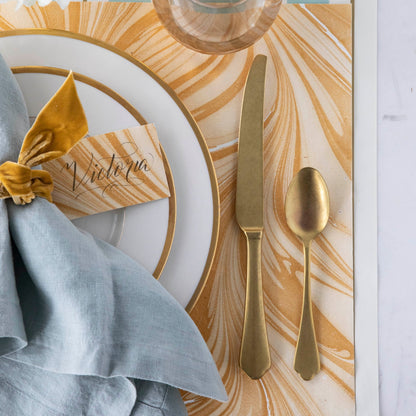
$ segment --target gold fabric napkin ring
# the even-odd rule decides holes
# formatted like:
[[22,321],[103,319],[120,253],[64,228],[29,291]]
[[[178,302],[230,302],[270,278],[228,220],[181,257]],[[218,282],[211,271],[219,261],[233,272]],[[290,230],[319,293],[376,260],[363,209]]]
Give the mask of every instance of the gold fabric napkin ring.
[[0,199],[12,198],[15,204],[22,205],[29,203],[37,196],[42,197],[52,202],[53,183],[50,174],[46,171],[32,168],[48,161],[61,157],[71,150],[73,146],[87,134],[88,130],[87,120],[77,92],[72,70],[64,83],[50,100],[43,108],[37,117],[33,125],[25,136],[17,162],[7,161],[0,165]]

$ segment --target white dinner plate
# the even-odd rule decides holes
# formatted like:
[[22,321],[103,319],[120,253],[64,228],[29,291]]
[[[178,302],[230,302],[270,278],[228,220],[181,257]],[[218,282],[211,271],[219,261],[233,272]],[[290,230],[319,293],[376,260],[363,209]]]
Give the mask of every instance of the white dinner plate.
[[[175,192],[171,170],[166,162],[167,175],[172,198],[154,201],[150,204],[142,204],[81,218],[74,221],[77,226],[118,247],[140,263],[158,278],[166,262],[172,243],[176,218]],[[78,92],[87,116],[90,135],[119,130],[126,126],[133,126],[147,123],[138,111],[131,107],[129,103],[106,86],[80,74],[74,73]],[[22,90],[30,117],[33,121],[41,109],[60,86],[68,74],[68,71],[47,67],[31,67],[11,67]]]
[[[219,211],[218,192],[215,173],[206,144],[193,118],[172,90],[149,69],[129,55],[110,46],[85,36],[57,30],[32,29],[0,32],[0,52],[10,67],[44,66],[69,69],[93,79],[112,89],[138,110],[147,121],[155,124],[161,142],[172,170],[177,200],[177,214],[175,234],[170,254],[160,279],[162,283],[183,306],[190,310],[195,303],[205,283],[212,261],[218,234]],[[161,248],[151,239],[143,238],[144,235],[153,236],[153,227],[159,235],[166,233],[167,219],[163,200],[140,205],[134,220],[143,228],[143,233],[135,227],[124,227],[122,249],[134,253],[145,253],[150,248],[153,259],[157,259]],[[119,118],[107,116],[99,116],[93,105],[86,108],[91,134],[97,134],[132,126],[133,121],[126,112]],[[17,75],[18,79],[28,98],[34,88],[41,96],[44,82],[33,84],[24,79],[34,75]],[[94,105],[104,105],[90,87],[79,85],[80,95],[96,101]],[[157,209],[159,213],[153,218],[160,218],[160,225],[146,221]],[[48,95],[60,84],[58,80],[56,85],[49,90]],[[114,227],[114,219],[110,219],[108,227]],[[36,75],[40,79],[48,76]],[[165,238],[155,240],[164,242]],[[146,262],[147,254],[142,262]]]

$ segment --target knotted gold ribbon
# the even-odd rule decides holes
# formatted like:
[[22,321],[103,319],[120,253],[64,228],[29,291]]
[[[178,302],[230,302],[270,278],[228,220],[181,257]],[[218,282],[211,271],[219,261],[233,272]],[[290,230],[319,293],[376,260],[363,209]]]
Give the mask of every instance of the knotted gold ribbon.
[[29,203],[37,196],[42,197],[52,202],[51,194],[53,189],[53,182],[49,172],[31,168],[64,155],[80,140],[88,133],[88,126],[85,114],[77,93],[72,71],[61,87],[44,107],[39,114],[24,139],[17,162],[6,161],[0,167],[0,199],[12,198],[15,204],[22,205]]

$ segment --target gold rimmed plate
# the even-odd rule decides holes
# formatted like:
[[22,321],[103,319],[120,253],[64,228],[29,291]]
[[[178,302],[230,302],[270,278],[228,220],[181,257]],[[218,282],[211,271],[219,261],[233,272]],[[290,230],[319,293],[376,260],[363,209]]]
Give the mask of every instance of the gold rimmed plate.
[[[171,251],[160,279],[161,282],[189,312],[194,306],[206,282],[213,258],[218,237],[219,215],[219,202],[217,181],[209,151],[200,131],[191,115],[173,91],[147,67],[124,52],[104,43],[85,36],[65,31],[42,29],[21,30],[0,32],[0,50],[7,63],[12,67],[45,66],[72,70],[105,86],[130,104],[132,108],[138,110],[144,119],[155,124],[160,141],[165,151],[171,167],[175,186],[177,201],[177,221]],[[20,82],[24,90],[24,77],[43,76],[44,74],[19,74]],[[119,119],[120,125],[116,128],[124,128],[132,126],[125,120]],[[115,130],[106,124],[108,120],[103,120],[101,131]],[[152,211],[157,201],[141,205]],[[153,245],[151,231],[148,239],[144,239],[146,246]],[[140,252],[140,248],[130,244],[130,249]],[[31,83],[31,88],[38,88],[37,83]],[[79,83],[89,88],[94,88],[84,83]],[[133,115],[124,109],[131,117]],[[97,101],[96,106],[102,105]]]
[[[162,147],[162,153],[171,197],[167,201],[154,202],[151,210],[138,206],[129,207],[82,218],[73,221],[77,226],[118,247],[145,266],[158,279],[162,272],[167,260],[173,241],[176,218],[176,196],[172,172]],[[107,131],[114,131],[123,124],[127,126],[148,124],[143,116],[128,102],[104,84],[82,74],[74,73],[80,95],[88,117],[91,135],[103,133],[103,118],[107,124]],[[47,102],[49,90],[53,89],[68,75],[69,71],[64,69],[41,66],[12,67],[12,72],[17,76],[27,103],[30,117],[35,117],[39,110]],[[147,233],[157,234],[152,236],[154,241],[152,246],[142,245],[141,241],[150,239],[143,230],[143,223],[147,224]],[[142,246],[140,251],[132,248]]]

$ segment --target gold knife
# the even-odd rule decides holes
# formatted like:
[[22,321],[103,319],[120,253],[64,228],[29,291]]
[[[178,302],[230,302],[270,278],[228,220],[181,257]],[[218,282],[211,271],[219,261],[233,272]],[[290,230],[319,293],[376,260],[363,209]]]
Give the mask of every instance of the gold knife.
[[257,55],[254,60],[247,79],[244,94],[241,117],[238,150],[238,159],[236,205],[236,219],[247,239],[247,277],[245,311],[240,356],[240,367],[253,379],[260,379],[271,365],[264,311],[261,270],[261,243],[263,231],[263,115],[265,76],[267,57],[263,55]]

